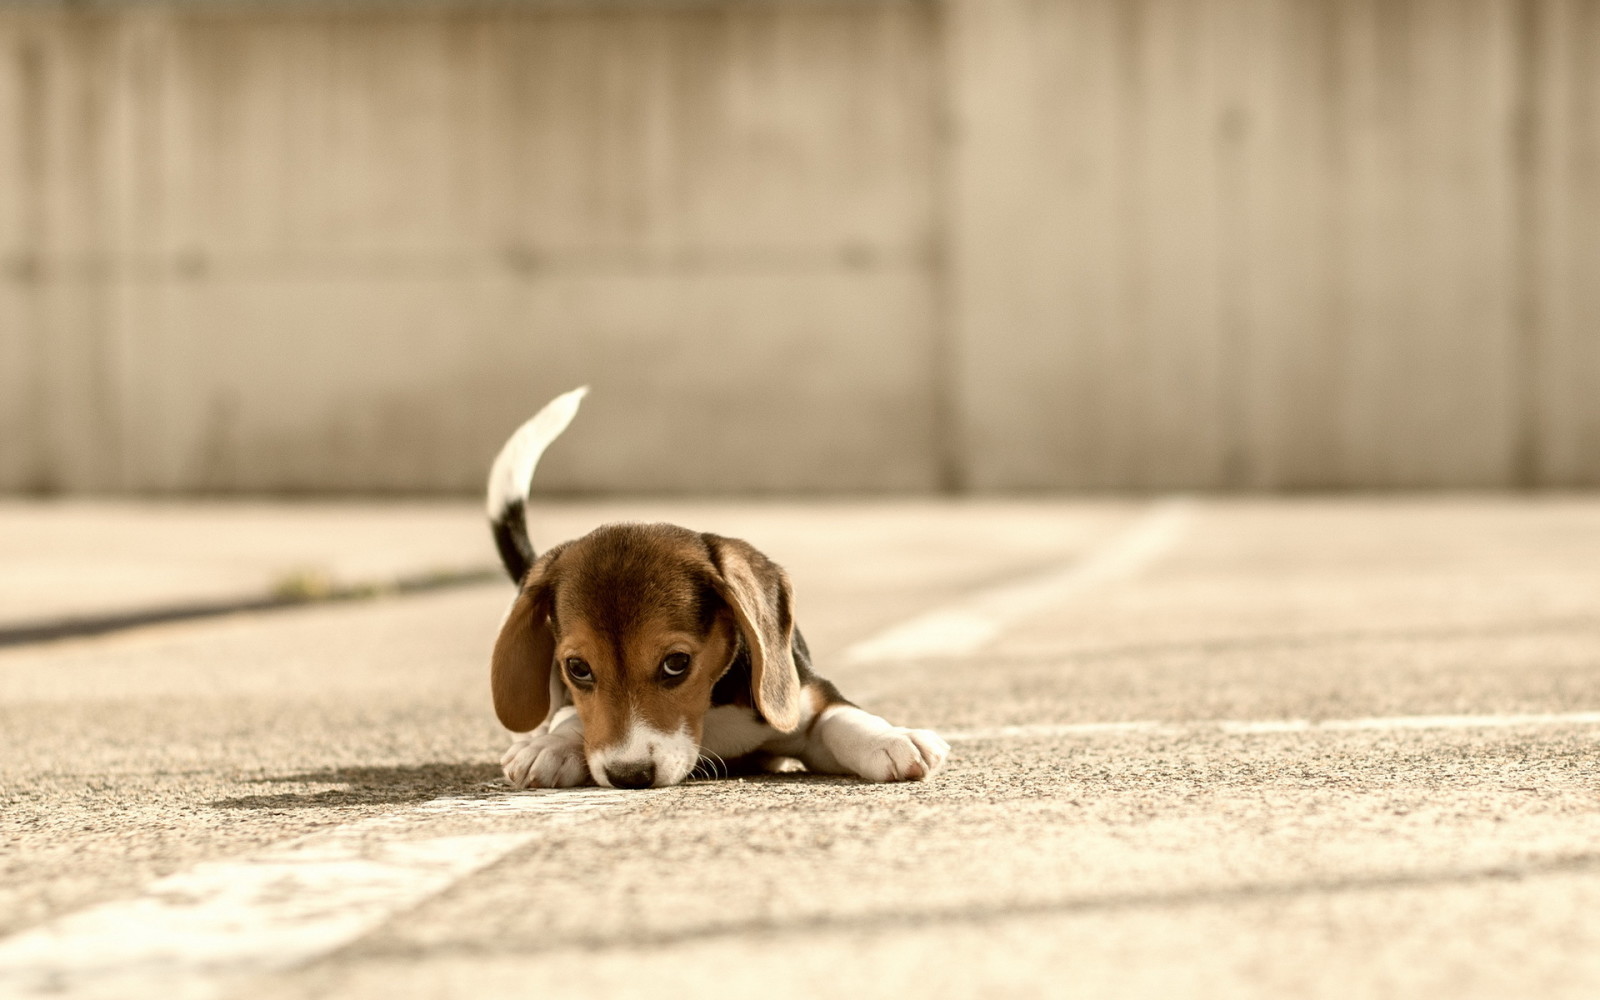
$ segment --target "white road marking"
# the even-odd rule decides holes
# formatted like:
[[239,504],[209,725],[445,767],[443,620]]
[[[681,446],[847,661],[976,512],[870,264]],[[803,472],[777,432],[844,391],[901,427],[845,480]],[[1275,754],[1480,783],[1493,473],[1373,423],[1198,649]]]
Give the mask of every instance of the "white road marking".
[[1192,503],[1181,498],[1159,502],[1134,524],[1080,560],[1063,567],[989,589],[947,607],[928,612],[846,648],[841,657],[848,663],[861,664],[970,655],[991,641],[1008,626],[1061,603],[1087,589],[1133,576],[1165,552],[1181,535],[1191,515]]
[[[209,1000],[237,987],[250,977],[297,966],[360,938],[397,913],[418,904],[548,831],[550,825],[617,809],[645,793],[589,790],[506,794],[495,798],[439,798],[415,807],[296,839],[244,857],[203,863],[148,885],[139,896],[94,906],[0,941],[0,997],[117,1000],[146,996],[174,1000]],[[547,818],[535,827],[512,832],[415,838],[416,829],[440,817],[526,814]]]
[[[239,858],[203,863],[150,884],[138,896],[91,907],[0,941],[0,997],[66,1000],[118,1000],[139,995],[177,1000],[210,1000],[241,987],[252,977],[295,967],[361,938],[398,913],[415,906],[547,832],[552,823],[576,822],[616,810],[650,793],[587,789],[509,793],[487,798],[443,797],[403,810],[306,836]],[[1378,717],[1328,720],[1222,720],[1188,723],[1138,721],[1001,726],[943,733],[950,742],[1097,736],[1130,733],[1195,733],[1268,734],[1600,725],[1600,711],[1560,713]],[[426,837],[427,825],[443,817],[536,815],[544,821],[533,828],[507,832]]]
[[1141,733],[1180,734],[1211,731],[1237,735],[1380,731],[1406,731],[1600,725],[1600,711],[1561,713],[1407,716],[1322,720],[1296,719],[1252,721],[1220,720],[1179,723],[1141,721],[1058,724],[1013,725],[940,732],[950,742],[1038,739]]

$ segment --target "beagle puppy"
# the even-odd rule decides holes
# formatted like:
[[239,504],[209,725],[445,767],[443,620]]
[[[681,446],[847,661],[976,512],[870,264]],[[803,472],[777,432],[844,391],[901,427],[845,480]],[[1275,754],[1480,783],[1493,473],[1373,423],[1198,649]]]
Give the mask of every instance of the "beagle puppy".
[[736,767],[777,769],[796,760],[812,771],[881,781],[926,780],[942,765],[950,747],[934,732],[896,727],[846,701],[835,686],[814,673],[806,643],[794,621],[791,585],[783,569],[745,541],[663,524],[609,524],[536,556],[525,524],[525,502],[538,458],[574,417],[586,387],[559,396],[510,437],[495,461],[488,485],[488,513],[502,563],[519,588],[492,650],[491,683],[496,716],[515,736],[501,763],[513,787],[566,787],[590,783],[617,788],[661,787]]

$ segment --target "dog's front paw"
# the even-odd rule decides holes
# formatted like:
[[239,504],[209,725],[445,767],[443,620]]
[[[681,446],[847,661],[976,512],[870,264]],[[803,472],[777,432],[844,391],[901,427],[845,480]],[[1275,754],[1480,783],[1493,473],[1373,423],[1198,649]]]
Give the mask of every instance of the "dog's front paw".
[[884,731],[863,736],[850,755],[853,759],[845,761],[860,778],[876,782],[923,780],[931,776],[942,766],[950,750],[947,742],[932,731],[892,727]]
[[587,783],[590,779],[581,737],[574,738],[570,735],[542,733],[518,737],[503,756],[501,762],[506,779],[513,786],[519,788],[537,787],[550,788],[571,787]]

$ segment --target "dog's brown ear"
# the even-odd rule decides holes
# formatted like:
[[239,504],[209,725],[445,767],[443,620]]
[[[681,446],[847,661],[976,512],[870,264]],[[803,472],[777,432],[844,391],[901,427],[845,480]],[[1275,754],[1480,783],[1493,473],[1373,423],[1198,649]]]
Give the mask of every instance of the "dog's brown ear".
[[801,711],[801,683],[793,652],[792,590],[786,575],[779,566],[743,540],[704,535],[718,574],[713,584],[734,613],[751,658],[752,694],[759,712],[776,729],[787,732],[798,727]]
[[558,546],[542,555],[528,571],[521,588],[504,621],[494,646],[491,661],[491,685],[495,710],[502,725],[514,732],[528,732],[540,725],[549,713],[550,684],[555,644],[549,621],[552,584],[550,569],[560,550]]

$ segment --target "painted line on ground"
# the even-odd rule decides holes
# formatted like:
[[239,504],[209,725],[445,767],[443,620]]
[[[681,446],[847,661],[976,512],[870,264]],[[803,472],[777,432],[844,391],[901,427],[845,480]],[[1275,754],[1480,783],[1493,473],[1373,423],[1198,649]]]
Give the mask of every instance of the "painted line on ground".
[[[213,1000],[246,984],[253,977],[294,968],[360,939],[397,914],[418,905],[560,825],[609,814],[656,792],[575,789],[560,791],[508,792],[488,797],[442,797],[406,809],[305,836],[237,858],[202,863],[148,885],[138,896],[89,907],[0,941],[0,996],[65,1000],[120,1000],[132,996],[159,996],[173,1000]],[[1397,716],[1344,719],[1224,720],[1178,723],[1149,720],[1000,726],[943,732],[951,743],[1138,734],[1187,734],[1213,732],[1242,735],[1511,728],[1550,726],[1600,726],[1600,710],[1562,713]],[[466,817],[537,816],[543,821],[528,828],[498,833],[421,836],[433,820]]]
[[[582,821],[640,801],[637,792],[588,789],[507,794],[488,798],[443,797],[406,809],[302,837],[242,857],[202,863],[148,885],[137,897],[92,906],[0,941],[0,997],[66,1000],[116,1000],[144,996],[175,1000],[212,1000],[256,976],[296,967],[359,939],[396,914],[417,905],[549,831],[551,825]],[[463,815],[495,816],[526,815],[544,819],[528,829],[496,833],[417,837],[432,820]]]
[[[259,975],[296,967],[361,938],[394,915],[419,904],[536,838],[552,822],[571,821],[620,808],[641,793],[593,789],[473,798],[450,797],[299,838],[243,857],[202,863],[148,885],[138,896],[89,907],[0,941],[0,996],[65,1000],[115,1000],[140,994],[182,1000],[210,1000]],[[846,655],[863,662],[970,653],[1017,619],[1045,609],[1083,589],[1133,575],[1172,544],[1187,518],[1188,503],[1170,500],[1155,506],[1126,530],[1075,564],[980,593],[956,606],[921,617],[852,648]],[[431,818],[465,815],[531,814],[546,819],[536,829],[508,832],[427,837],[417,835]]]
[[952,742],[1040,739],[1145,733],[1169,735],[1203,732],[1217,732],[1236,735],[1519,728],[1549,726],[1600,726],[1600,710],[1564,713],[1457,715],[1429,715],[1320,720],[1294,719],[1250,721],[1220,720],[1189,722],[1163,722],[1150,720],[1088,723],[1011,725],[940,732],[946,740]]
[[1191,519],[1193,504],[1188,499],[1176,498],[1159,502],[1126,529],[1072,564],[981,591],[949,606],[928,612],[849,646],[841,655],[846,663],[865,664],[971,655],[992,641],[1008,626],[1062,603],[1085,590],[1132,577],[1167,551],[1181,536]]

